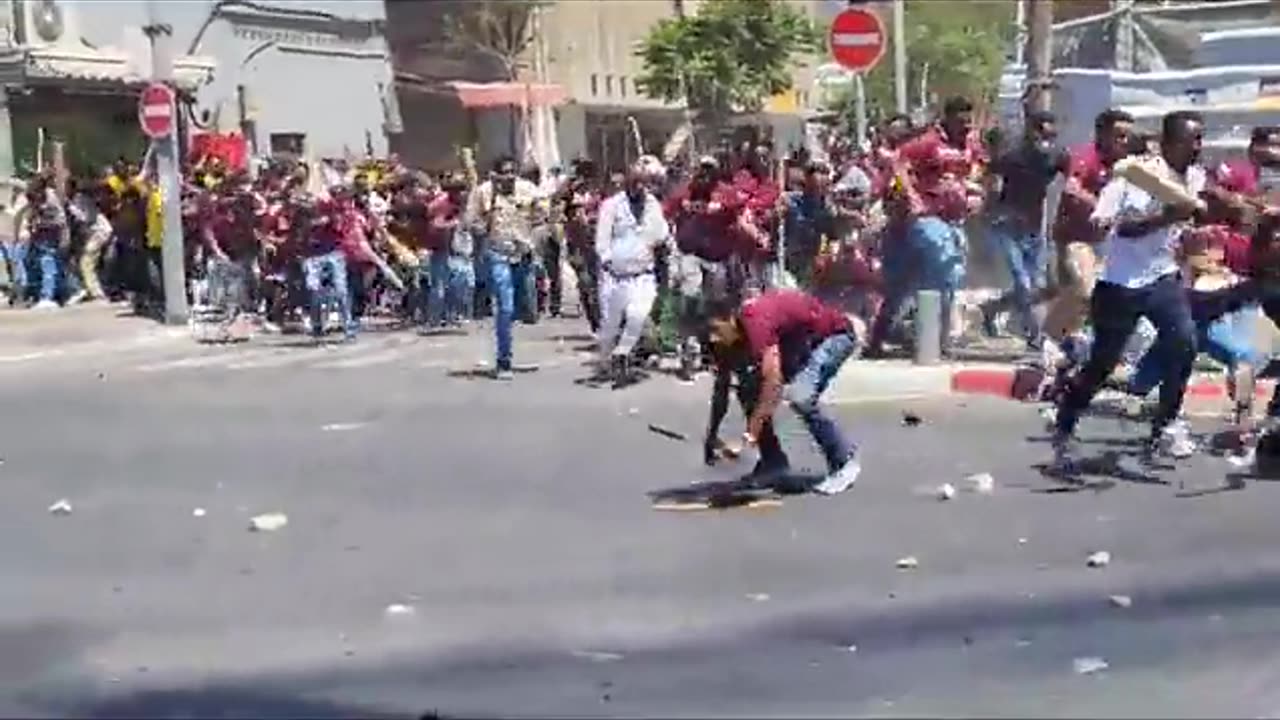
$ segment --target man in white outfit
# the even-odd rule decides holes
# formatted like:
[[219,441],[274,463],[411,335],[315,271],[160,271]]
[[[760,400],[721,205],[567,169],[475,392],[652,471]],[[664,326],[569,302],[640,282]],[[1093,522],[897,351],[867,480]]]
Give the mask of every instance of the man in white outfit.
[[655,274],[655,250],[671,241],[671,232],[660,203],[649,189],[662,177],[663,167],[655,158],[647,156],[640,159],[629,171],[622,190],[604,200],[600,205],[595,242],[601,269],[600,292],[602,323],[598,341],[602,367],[610,373],[615,387],[625,386],[631,378],[630,356],[643,332],[657,294]]

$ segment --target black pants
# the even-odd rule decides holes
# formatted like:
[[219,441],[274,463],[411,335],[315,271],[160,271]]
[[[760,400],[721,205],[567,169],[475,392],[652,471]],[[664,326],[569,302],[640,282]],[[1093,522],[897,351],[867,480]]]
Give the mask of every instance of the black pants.
[[1177,418],[1196,357],[1196,332],[1188,295],[1179,274],[1175,273],[1163,277],[1148,286],[1131,288],[1105,282],[1097,282],[1091,299],[1090,322],[1094,330],[1094,342],[1089,358],[1062,399],[1057,416],[1057,429],[1060,435],[1069,435],[1074,432],[1080,413],[1084,411],[1120,359],[1127,343],[1141,318],[1146,317],[1157,330],[1156,342],[1169,359],[1159,389],[1159,401],[1153,422],[1153,436]]

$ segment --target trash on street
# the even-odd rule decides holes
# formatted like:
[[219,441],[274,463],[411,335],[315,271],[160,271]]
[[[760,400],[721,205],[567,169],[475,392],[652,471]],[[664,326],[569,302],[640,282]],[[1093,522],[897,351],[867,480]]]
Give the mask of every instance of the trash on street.
[[272,532],[281,529],[287,525],[288,519],[284,513],[274,512],[262,514],[255,516],[251,519],[250,528],[251,531],[265,532]]

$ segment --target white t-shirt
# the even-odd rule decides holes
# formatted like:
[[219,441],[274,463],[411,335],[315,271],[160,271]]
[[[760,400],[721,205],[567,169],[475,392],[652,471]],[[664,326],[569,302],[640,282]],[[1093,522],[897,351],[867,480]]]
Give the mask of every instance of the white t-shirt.
[[[1158,210],[1163,203],[1123,178],[1115,177],[1103,188],[1091,217],[1095,221],[1112,225],[1102,246],[1103,266],[1099,281],[1131,288],[1145,287],[1168,275],[1178,272],[1180,268],[1177,258],[1177,246],[1185,227],[1182,223],[1166,226],[1139,237],[1118,237],[1113,224],[1121,220],[1147,215]],[[1205,189],[1207,178],[1205,170],[1196,164],[1188,169],[1183,181],[1190,194],[1197,195]]]

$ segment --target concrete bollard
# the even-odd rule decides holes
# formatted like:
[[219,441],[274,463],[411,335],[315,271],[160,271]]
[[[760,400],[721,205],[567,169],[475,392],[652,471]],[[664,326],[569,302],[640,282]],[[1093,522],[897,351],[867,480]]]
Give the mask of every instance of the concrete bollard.
[[941,293],[935,290],[922,290],[917,292],[917,301],[915,321],[915,364],[920,365],[930,365],[939,364],[941,357],[941,336],[942,320]]

